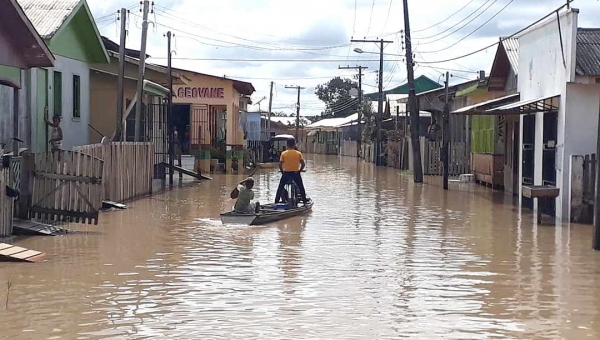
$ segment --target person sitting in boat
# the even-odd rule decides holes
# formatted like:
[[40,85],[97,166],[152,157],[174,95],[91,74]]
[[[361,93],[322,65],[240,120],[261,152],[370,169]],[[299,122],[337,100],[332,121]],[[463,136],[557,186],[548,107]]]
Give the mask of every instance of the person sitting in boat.
[[234,207],[234,211],[244,213],[260,213],[260,202],[251,202],[254,198],[254,193],[252,189],[254,185],[254,179],[251,177],[249,177],[239,183],[237,187],[231,192],[230,197],[237,200]]
[[306,205],[307,201],[306,193],[300,173],[304,170],[306,165],[301,152],[296,149],[296,144],[294,139],[289,139],[287,142],[287,150],[283,152],[280,157],[279,168],[282,174],[276,195],[275,202],[279,204],[285,189],[285,185],[293,181],[297,186],[302,200]]

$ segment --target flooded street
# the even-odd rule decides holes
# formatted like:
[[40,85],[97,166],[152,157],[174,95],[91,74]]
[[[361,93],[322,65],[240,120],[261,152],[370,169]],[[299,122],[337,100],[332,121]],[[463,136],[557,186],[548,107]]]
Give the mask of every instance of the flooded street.
[[[315,203],[312,214],[258,227],[222,226],[218,214],[234,205],[228,193],[243,176],[224,176],[130,203],[130,210],[102,213],[99,226],[73,225],[82,232],[60,237],[20,238],[16,244],[48,253],[48,261],[36,264],[0,263],[0,339],[143,339],[152,338],[201,339],[600,339],[600,254],[591,250],[592,226],[535,226],[531,212],[520,213],[503,195],[482,187],[453,184],[447,193],[437,184],[413,186],[409,177],[389,168],[376,168],[349,158],[310,156],[304,182]],[[256,174],[259,200],[266,202],[274,197],[279,177],[274,170]]]

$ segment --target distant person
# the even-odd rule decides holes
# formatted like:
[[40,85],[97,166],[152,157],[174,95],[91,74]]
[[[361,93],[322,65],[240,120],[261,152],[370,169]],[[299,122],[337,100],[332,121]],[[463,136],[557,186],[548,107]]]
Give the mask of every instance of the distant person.
[[282,173],[282,176],[276,194],[275,203],[279,203],[282,197],[286,184],[292,181],[298,186],[300,197],[305,204],[308,202],[305,190],[301,176],[301,173],[304,169],[306,165],[301,152],[295,149],[296,145],[294,138],[287,141],[287,150],[283,152],[280,157],[279,168]]
[[178,166],[181,167],[182,165],[182,160],[181,156],[182,156],[181,142],[177,127],[173,126],[173,135],[174,133],[173,140],[173,149],[174,147],[173,153],[174,157],[178,162]]
[[441,129],[440,125],[438,125],[435,118],[432,118],[430,124],[427,129],[427,139],[431,141],[436,141],[438,138],[439,132]]
[[184,134],[184,150],[183,150],[185,154],[189,154],[190,153],[191,135],[190,127],[188,124],[186,127],[186,130]]
[[48,113],[48,109],[46,106],[45,111],[45,121],[46,125],[51,127],[51,133],[49,142],[52,151],[60,151],[62,147],[63,134],[61,127],[60,128],[61,117],[59,114],[55,114],[50,122],[47,117]]
[[251,177],[249,177],[239,183],[237,187],[231,192],[230,197],[237,200],[234,207],[234,211],[244,213],[260,213],[260,202],[251,202],[254,198],[254,194],[253,190],[254,184],[254,179]]

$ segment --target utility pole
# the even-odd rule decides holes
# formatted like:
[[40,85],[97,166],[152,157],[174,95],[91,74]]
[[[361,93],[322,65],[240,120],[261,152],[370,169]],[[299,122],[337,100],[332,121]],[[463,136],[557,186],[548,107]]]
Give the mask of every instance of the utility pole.
[[[172,52],[171,47],[172,33],[173,32],[169,31],[166,33],[168,45],[168,64],[167,68],[168,76],[168,87],[169,91],[168,98],[167,121],[168,140],[169,146],[169,163],[170,167],[169,172],[169,184],[172,189],[173,185],[174,163],[175,150],[174,149],[174,132],[172,118],[172,91],[173,87],[172,80]],[[182,176],[181,172],[179,176]]]
[[119,70],[118,74],[117,105],[116,136],[114,137],[118,140],[125,141],[125,134],[123,131],[123,123],[124,91],[124,82],[125,50],[127,31],[126,32],[127,11],[124,7],[120,10],[121,30],[119,52]]
[[446,72],[445,89],[445,103],[444,107],[442,123],[443,129],[442,133],[443,139],[442,157],[443,165],[443,186],[444,190],[448,190],[449,170],[449,142],[450,138],[449,121],[449,72]]
[[296,142],[298,142],[299,132],[299,127],[300,119],[299,121],[300,113],[300,91],[305,88],[304,87],[296,86],[285,86],[285,88],[290,88],[297,89],[297,102],[296,107],[297,105],[296,121],[295,136]]
[[419,112],[415,89],[412,48],[409,17],[408,0],[403,0],[404,9],[405,37],[408,84],[409,90],[409,110],[411,118],[411,137],[413,156],[414,183],[423,183],[423,172],[422,168],[419,135]]
[[375,144],[375,163],[378,167],[382,165],[381,153],[382,143],[381,122],[382,124],[383,106],[383,101],[384,97],[383,90],[383,58],[384,44],[394,43],[391,41],[387,41],[383,39],[375,40],[360,40],[352,39],[351,42],[370,42],[379,44],[380,52],[380,60],[378,88],[379,88],[378,103],[377,126],[376,125],[377,133],[377,140]]
[[141,119],[143,100],[143,83],[145,71],[146,47],[147,40],[148,22],[148,18],[150,2],[147,0],[143,0],[143,13],[142,32],[140,54],[139,66],[137,84],[137,99],[136,103],[135,126],[135,131],[134,138],[136,142],[140,142],[141,140],[140,132],[141,128]]
[[270,136],[271,120],[272,103],[273,95],[273,89],[274,83],[275,82],[271,81],[270,88],[269,105],[268,109],[267,122],[267,140],[270,140]]
[[356,154],[357,159],[361,159],[360,158],[362,143],[362,126],[361,128],[362,114],[363,107],[362,100],[362,80],[363,70],[368,69],[368,67],[364,66],[356,66],[352,67],[348,66],[339,66],[338,69],[358,69],[359,72],[358,77],[358,105],[359,103],[358,116],[357,131],[358,135],[357,140],[357,156]]

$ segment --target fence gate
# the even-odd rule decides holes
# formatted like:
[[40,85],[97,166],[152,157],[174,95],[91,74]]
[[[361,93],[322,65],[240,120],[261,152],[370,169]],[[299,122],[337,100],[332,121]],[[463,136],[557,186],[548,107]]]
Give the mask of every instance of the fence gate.
[[67,221],[80,223],[97,224],[99,210],[102,204],[103,189],[102,184],[103,160],[78,152],[64,151],[35,154],[35,161],[31,213],[32,218],[51,221]]
[[[163,104],[148,104],[146,115],[146,141],[154,144],[155,155],[154,163],[155,165],[168,162],[169,149],[168,140],[167,112],[167,107]],[[179,135],[183,134],[183,131],[179,131]]]

